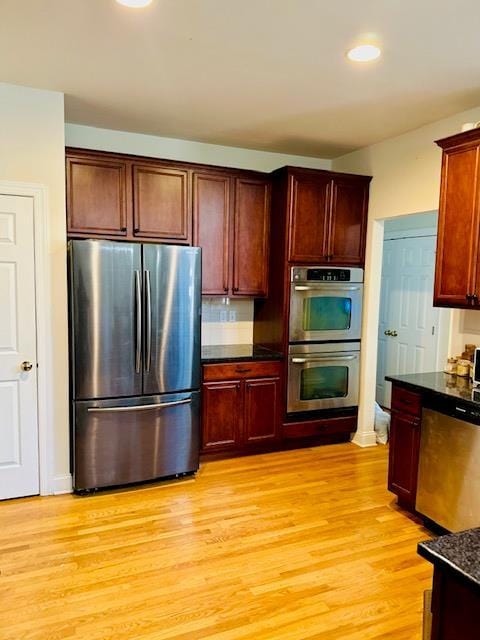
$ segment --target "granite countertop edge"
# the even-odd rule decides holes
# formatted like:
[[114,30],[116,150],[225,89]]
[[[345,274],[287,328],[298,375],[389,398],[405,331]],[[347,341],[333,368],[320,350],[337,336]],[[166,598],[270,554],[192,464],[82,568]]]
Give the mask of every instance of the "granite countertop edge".
[[435,372],[421,373],[417,374],[391,375],[385,377],[386,380],[395,384],[395,385],[432,396],[439,396],[448,397],[467,404],[478,409],[480,402],[480,386],[476,391],[478,397],[473,397],[475,389],[470,381],[467,379],[449,375],[443,372],[437,371]]
[[[480,589],[480,559],[477,566],[473,565],[471,556],[478,557],[476,546],[480,545],[480,529],[473,529],[457,534],[448,534],[435,539],[422,542],[418,544],[417,550],[419,555],[440,569],[447,570],[477,589]],[[465,550],[465,541],[468,545],[470,538],[472,546],[476,548],[472,550]],[[463,568],[466,563],[471,570]],[[455,541],[458,545],[458,549],[455,550]],[[442,546],[445,546],[445,551],[442,553]],[[457,558],[453,557],[455,553],[459,554]]]

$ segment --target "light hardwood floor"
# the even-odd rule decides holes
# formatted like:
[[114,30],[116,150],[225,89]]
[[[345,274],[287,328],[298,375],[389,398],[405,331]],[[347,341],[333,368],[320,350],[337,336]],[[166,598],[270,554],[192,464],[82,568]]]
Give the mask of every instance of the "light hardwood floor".
[[362,640],[382,638],[416,640],[421,638],[422,592],[431,585],[431,566],[416,555],[417,542],[430,536],[427,530],[395,506],[393,496],[386,491],[387,448],[359,449],[351,443],[205,463],[196,478],[83,497],[69,496],[34,498],[0,503],[0,640],[51,640],[66,639],[99,640],[268,640]]

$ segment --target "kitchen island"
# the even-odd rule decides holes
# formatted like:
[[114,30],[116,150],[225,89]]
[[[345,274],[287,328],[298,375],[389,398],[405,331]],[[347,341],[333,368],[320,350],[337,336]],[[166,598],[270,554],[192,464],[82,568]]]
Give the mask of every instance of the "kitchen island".
[[436,539],[423,542],[418,545],[418,553],[434,565],[433,588],[431,606],[431,640],[477,640],[480,636],[480,620],[478,616],[478,610],[480,606],[480,527],[460,533],[443,536]]
[[448,531],[459,531],[480,525],[480,503],[477,511],[472,511],[472,502],[478,503],[480,476],[476,470],[475,459],[480,453],[480,410],[479,391],[466,379],[442,373],[441,372],[386,377],[392,384],[392,411],[389,464],[388,489],[397,495],[399,505],[412,512],[418,512]]

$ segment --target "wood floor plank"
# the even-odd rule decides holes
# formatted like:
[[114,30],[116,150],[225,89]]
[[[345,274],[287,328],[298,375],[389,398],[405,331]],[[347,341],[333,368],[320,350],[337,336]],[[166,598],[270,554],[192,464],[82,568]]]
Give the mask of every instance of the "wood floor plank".
[[85,498],[70,495],[9,501],[0,504],[0,640],[317,640],[376,640],[380,638],[421,640],[422,593],[431,585],[431,566],[416,555],[416,544],[430,535],[416,519],[401,511],[386,490],[387,448],[360,449],[349,443],[204,463],[196,478],[104,492]]

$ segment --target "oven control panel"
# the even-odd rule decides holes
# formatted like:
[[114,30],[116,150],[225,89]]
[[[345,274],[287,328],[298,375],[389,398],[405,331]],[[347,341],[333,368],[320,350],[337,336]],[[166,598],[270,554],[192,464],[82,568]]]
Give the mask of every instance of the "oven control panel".
[[314,269],[307,269],[307,281],[330,281],[335,282],[339,281],[344,282],[349,282],[351,277],[350,270],[342,269],[334,269],[330,270],[313,268]]
[[293,267],[291,272],[292,282],[330,282],[334,283],[338,282],[342,283],[357,282],[355,283],[363,282],[363,270],[358,268],[349,268],[337,267],[337,268],[317,266],[303,266],[301,267]]

